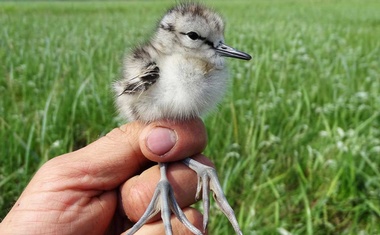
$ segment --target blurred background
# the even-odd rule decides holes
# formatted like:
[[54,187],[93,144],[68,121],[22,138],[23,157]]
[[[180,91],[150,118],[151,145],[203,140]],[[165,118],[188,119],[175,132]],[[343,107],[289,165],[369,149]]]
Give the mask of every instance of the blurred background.
[[[226,43],[252,55],[253,59],[248,62],[229,60],[231,75],[229,93],[216,110],[204,118],[208,130],[209,144],[205,152],[215,163],[227,197],[236,213],[245,235],[261,234],[379,234],[380,194],[380,1],[360,0],[244,0],[238,1],[204,1],[223,15],[226,21]],[[113,103],[111,83],[119,77],[123,55],[134,45],[148,40],[160,18],[175,1],[92,1],[70,2],[66,1],[24,2],[0,2],[0,220],[5,216],[35,172],[44,162],[56,156],[83,147],[125,121],[118,119]],[[212,204],[209,234],[234,234],[227,220]]]

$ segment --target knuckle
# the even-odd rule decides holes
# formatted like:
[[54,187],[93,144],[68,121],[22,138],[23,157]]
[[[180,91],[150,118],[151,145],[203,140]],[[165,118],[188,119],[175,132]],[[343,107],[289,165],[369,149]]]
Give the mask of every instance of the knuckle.
[[122,200],[123,206],[125,213],[129,219],[133,222],[137,222],[143,214],[148,206],[151,199],[155,190],[150,187],[151,184],[148,182],[145,183],[137,180],[137,176],[134,183],[133,181],[122,193]]

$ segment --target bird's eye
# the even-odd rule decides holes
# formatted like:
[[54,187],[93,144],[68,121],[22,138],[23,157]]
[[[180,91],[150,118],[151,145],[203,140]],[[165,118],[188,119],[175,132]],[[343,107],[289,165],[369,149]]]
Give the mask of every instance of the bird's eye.
[[199,39],[201,37],[195,32],[189,32],[186,34],[190,39],[195,40]]

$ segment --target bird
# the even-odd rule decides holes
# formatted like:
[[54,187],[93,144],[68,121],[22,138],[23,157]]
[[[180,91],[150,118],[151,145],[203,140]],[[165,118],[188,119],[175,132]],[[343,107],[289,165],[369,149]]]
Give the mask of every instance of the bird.
[[[178,3],[168,10],[158,23],[157,28],[150,40],[137,46],[124,58],[121,74],[121,78],[113,83],[116,105],[120,115],[130,121],[139,121],[147,123],[163,119],[176,120],[187,120],[201,116],[213,109],[221,100],[226,91],[228,80],[228,72],[225,58],[230,57],[245,60],[251,60],[250,55],[225,44],[224,35],[225,24],[223,18],[214,10],[202,4],[193,2]],[[204,234],[209,218],[209,199],[210,189],[213,193],[216,203],[229,220],[237,234],[242,234],[234,213],[225,196],[214,168],[202,164],[189,157],[182,162],[198,174],[197,200],[202,195],[204,215],[202,232],[189,222],[176,201],[169,181],[166,176],[167,163],[158,163],[161,172],[161,176],[152,199],[144,214],[127,233],[127,235],[135,234],[147,221],[161,210],[161,214],[167,235],[172,234],[170,220],[171,210],[183,224],[195,234]]]

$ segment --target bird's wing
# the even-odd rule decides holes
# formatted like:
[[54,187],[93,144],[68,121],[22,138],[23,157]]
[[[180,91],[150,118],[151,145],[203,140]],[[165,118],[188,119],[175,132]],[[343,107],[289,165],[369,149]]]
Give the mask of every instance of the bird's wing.
[[153,58],[155,53],[155,49],[150,45],[144,47],[140,47],[136,48],[130,56],[126,58],[124,66],[125,66],[123,75],[123,79],[121,80],[122,92],[118,95],[140,93],[140,94],[150,88],[158,79],[160,75],[160,70]]
[[142,72],[142,73],[128,80],[124,86],[122,94],[133,94],[138,92],[140,93],[143,91],[147,90],[152,85],[156,82],[159,77],[159,67],[155,64],[157,63],[151,62],[153,63],[148,64]]

